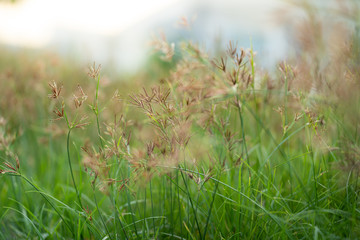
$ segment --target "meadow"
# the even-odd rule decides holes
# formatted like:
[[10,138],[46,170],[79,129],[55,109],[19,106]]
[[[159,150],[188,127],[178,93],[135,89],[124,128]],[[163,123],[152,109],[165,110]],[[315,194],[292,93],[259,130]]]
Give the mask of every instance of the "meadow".
[[343,8],[332,22],[317,15],[311,8],[305,9],[307,19],[294,30],[294,47],[296,51],[270,71],[263,70],[257,63],[256,53],[253,47],[243,48],[234,41],[227,42],[219,52],[212,53],[190,41],[169,42],[162,36],[153,42],[155,53],[150,56],[146,66],[131,76],[113,75],[111,70],[98,63],[85,66],[51,53],[9,50],[2,46],[0,61],[0,239],[358,239],[360,235],[360,208],[358,183],[360,167],[360,28],[357,8]]

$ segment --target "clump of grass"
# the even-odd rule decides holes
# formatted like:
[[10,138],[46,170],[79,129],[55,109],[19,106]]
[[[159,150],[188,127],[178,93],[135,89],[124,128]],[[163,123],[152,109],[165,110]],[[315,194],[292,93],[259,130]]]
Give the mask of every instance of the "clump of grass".
[[[0,117],[0,152],[2,161],[0,171],[2,178],[0,200],[4,204],[0,211],[0,226],[0,238],[153,239],[167,239],[300,238],[357,238],[360,234],[358,197],[359,151],[358,116],[359,62],[356,56],[356,33],[349,30],[349,37],[342,48],[334,55],[326,55],[328,65],[321,69],[319,65],[323,58],[322,37],[313,35],[314,40],[297,43],[304,52],[293,59],[279,63],[276,72],[265,73],[257,69],[254,49],[241,49],[231,40],[219,56],[211,56],[192,42],[171,44],[163,37],[155,42],[155,46],[174,67],[163,72],[157,81],[147,82],[145,78],[134,84],[114,82],[105,87],[106,76],[96,64],[89,68],[88,79],[81,72],[75,84],[41,81],[47,74],[43,68],[32,70],[13,70],[0,82],[14,74],[43,76],[31,82],[36,88],[31,94],[38,103],[46,100],[47,110],[28,108],[33,119],[44,117],[44,112],[50,112],[49,122],[39,121],[35,127],[24,123],[22,134],[13,134],[11,124],[17,125],[20,121],[8,121]],[[16,102],[22,96],[15,96],[5,101]],[[47,100],[44,89],[47,84],[50,89]],[[27,86],[23,81],[15,89]],[[309,20],[317,17],[310,12]],[[8,118],[15,117],[12,111]]]

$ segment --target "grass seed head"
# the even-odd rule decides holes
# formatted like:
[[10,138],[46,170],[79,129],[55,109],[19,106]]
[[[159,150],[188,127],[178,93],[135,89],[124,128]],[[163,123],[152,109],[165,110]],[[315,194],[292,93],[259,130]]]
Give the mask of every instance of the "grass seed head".
[[175,43],[168,43],[164,34],[161,34],[160,38],[154,37],[153,38],[153,42],[152,40],[151,44],[155,49],[163,54],[160,58],[164,61],[170,62],[175,54]]
[[220,60],[214,59],[212,62],[213,65],[217,68],[225,73],[226,73],[226,58],[222,57],[220,57]]
[[59,87],[55,81],[53,81],[48,84],[50,88],[52,93],[48,95],[48,97],[54,99],[58,99],[60,95],[61,91],[63,87],[61,86]]
[[227,53],[229,57],[234,58],[235,58],[237,51],[237,47],[236,45],[238,44],[233,45],[232,41],[229,41],[229,42],[226,53]]
[[93,66],[89,66],[88,72],[88,76],[94,79],[98,77],[100,73],[101,68],[101,64],[100,63],[97,67],[96,64],[94,61]]
[[80,95],[78,95],[78,96],[74,94],[73,96],[75,107],[76,108],[78,108],[82,106],[85,101],[86,101],[88,97],[84,92],[80,85],[78,85],[78,89],[80,93]]

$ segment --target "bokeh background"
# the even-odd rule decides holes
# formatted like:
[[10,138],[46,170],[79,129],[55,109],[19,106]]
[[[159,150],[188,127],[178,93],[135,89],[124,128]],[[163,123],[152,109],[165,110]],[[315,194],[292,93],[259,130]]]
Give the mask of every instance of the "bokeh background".
[[78,60],[84,63],[95,61],[107,66],[112,66],[120,72],[133,72],[140,68],[146,61],[149,50],[149,44],[154,36],[164,33],[169,41],[176,41],[184,39],[194,41],[210,51],[216,50],[216,46],[224,45],[230,40],[237,41],[240,47],[249,48],[253,46],[260,56],[261,65],[268,68],[286,55],[289,42],[286,36],[289,27],[282,18],[285,12],[293,11],[292,5],[282,0],[222,0],[158,0],[150,1],[140,0],[126,1],[108,0],[104,1],[96,0],[61,1],[57,0],[48,1],[44,0],[22,0],[20,1],[0,1],[0,42],[7,47],[17,50],[25,49],[38,50],[49,50],[69,58]]

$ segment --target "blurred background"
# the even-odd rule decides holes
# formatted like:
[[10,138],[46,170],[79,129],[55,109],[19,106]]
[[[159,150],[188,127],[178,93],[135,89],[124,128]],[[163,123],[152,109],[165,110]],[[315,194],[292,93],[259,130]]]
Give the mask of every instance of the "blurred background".
[[250,48],[252,44],[254,49],[258,54],[256,59],[260,65],[266,68],[273,67],[279,60],[284,58],[288,48],[286,33],[288,26],[280,19],[289,8],[289,4],[283,0],[154,0],[150,1],[140,0],[125,1],[121,0],[78,0],[74,1],[66,0],[23,0],[19,1],[0,1],[0,44],[15,51],[24,50],[49,50],[67,58],[87,64],[93,60],[106,66],[111,66],[118,71],[131,73],[143,66],[150,51],[150,43],[153,37],[164,33],[168,41],[190,40],[200,45],[207,51],[215,51],[217,46],[225,46],[229,40],[235,41],[243,48]]

